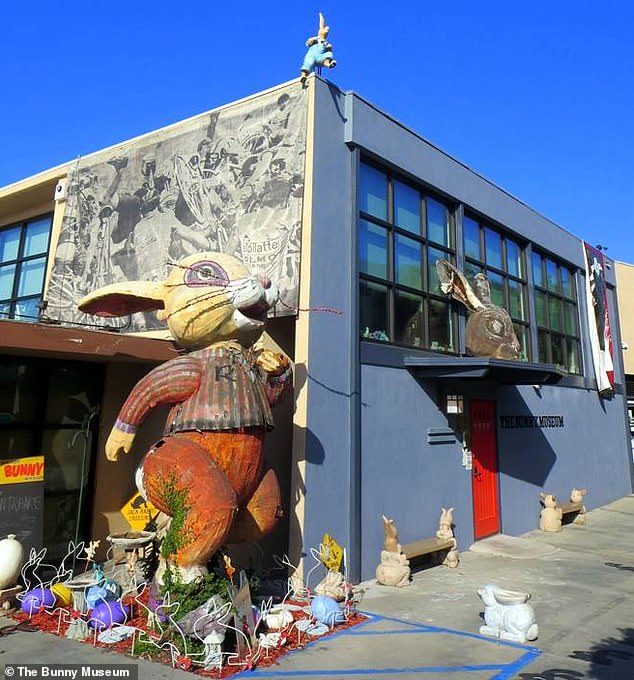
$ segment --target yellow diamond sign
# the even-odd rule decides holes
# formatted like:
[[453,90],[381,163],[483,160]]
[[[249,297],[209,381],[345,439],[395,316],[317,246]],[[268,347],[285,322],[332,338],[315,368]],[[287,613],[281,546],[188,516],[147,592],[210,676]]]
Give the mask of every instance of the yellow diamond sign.
[[136,492],[120,510],[120,512],[133,530],[142,531],[151,520],[155,518],[159,511],[151,502],[144,499],[139,492]]

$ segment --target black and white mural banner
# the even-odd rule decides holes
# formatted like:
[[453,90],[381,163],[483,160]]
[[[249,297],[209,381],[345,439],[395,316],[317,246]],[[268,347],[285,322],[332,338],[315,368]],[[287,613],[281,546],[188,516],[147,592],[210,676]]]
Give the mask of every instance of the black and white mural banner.
[[[63,322],[95,324],[95,319],[76,310],[77,301],[88,292],[110,283],[128,280],[159,280],[165,277],[170,263],[197,251],[216,250],[237,256],[255,272],[266,273],[281,291],[281,301],[273,312],[278,315],[293,314],[298,301],[300,242],[306,136],[307,96],[298,82],[210,112],[77,161],[67,181],[67,202],[47,295],[46,317]],[[136,332],[164,328],[153,314],[137,314],[129,319],[108,319],[108,325]]]
[[583,246],[586,266],[586,295],[588,315],[588,323],[597,388],[600,394],[608,394],[613,391],[614,379],[612,341],[605,275],[605,259],[602,252],[590,245],[584,242]]

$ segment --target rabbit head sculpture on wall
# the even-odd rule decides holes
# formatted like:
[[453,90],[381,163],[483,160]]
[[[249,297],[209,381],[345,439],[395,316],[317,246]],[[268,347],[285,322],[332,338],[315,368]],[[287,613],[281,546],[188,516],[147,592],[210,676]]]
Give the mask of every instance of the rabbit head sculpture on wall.
[[466,306],[470,313],[466,328],[466,348],[472,355],[514,360],[519,358],[521,348],[508,312],[500,306],[493,304],[491,300],[489,282],[485,275],[481,273],[476,274],[474,278],[475,290],[471,286],[465,276],[452,264],[446,260],[442,259],[435,263],[442,292],[451,296]]

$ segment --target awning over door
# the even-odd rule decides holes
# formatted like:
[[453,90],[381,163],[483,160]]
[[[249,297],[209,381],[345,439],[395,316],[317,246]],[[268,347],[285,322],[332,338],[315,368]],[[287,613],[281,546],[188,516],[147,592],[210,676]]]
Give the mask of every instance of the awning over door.
[[405,356],[403,365],[419,378],[466,379],[474,379],[485,380],[502,384],[522,385],[549,384],[555,383],[568,373],[551,364],[531,363],[483,357],[409,357]]

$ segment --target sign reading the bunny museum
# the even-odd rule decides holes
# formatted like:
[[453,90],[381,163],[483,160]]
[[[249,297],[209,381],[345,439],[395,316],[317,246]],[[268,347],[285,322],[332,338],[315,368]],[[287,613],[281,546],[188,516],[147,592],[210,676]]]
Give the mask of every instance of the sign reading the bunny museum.
[[27,552],[32,548],[40,548],[42,544],[44,499],[43,494],[44,468],[44,456],[31,456],[22,458],[5,460],[0,461],[0,538],[4,538],[9,534],[15,534]]
[[[297,304],[306,135],[307,98],[299,83],[293,83],[227,106],[77,161],[69,174],[66,191],[67,200],[47,295],[46,317],[56,321],[95,325],[96,319],[77,310],[77,302],[89,292],[109,284],[135,280],[154,281],[165,280],[173,263],[195,252],[214,251],[233,255],[243,260],[253,272],[266,274],[279,289],[281,301],[272,313],[276,315],[293,314]],[[134,331],[162,329],[166,326],[152,313],[146,312],[119,319],[106,319],[98,325]]]

